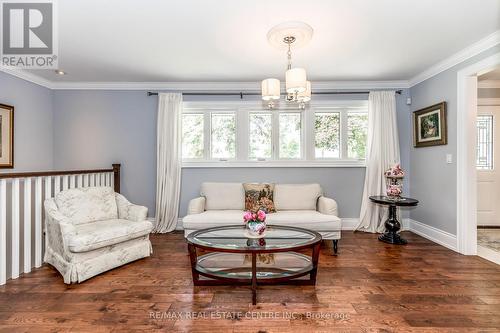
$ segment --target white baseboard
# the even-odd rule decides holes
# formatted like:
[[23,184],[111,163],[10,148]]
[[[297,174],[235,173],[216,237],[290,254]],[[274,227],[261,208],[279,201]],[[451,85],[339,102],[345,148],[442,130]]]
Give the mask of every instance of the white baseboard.
[[355,230],[355,228],[357,225],[359,221],[359,218],[341,218],[342,222],[342,230]]
[[[182,218],[178,218],[177,223],[175,230],[183,230],[182,223]],[[148,217],[147,220],[153,223],[153,226],[156,222],[156,217]]]
[[[434,242],[441,245],[446,247],[454,251],[457,251],[457,236],[436,228],[408,218],[403,218],[401,222],[403,231],[410,231]],[[342,230],[354,230],[358,223],[359,219],[357,218],[342,218]]]
[[458,252],[457,241],[457,236],[439,229],[422,223],[412,219],[408,219],[408,230],[412,232],[430,240],[436,243],[446,247],[454,251]]

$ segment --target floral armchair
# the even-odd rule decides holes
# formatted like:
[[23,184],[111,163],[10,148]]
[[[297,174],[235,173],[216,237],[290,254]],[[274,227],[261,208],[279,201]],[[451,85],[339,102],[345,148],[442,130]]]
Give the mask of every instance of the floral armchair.
[[46,199],[44,204],[46,215],[46,240],[45,261],[52,265],[62,274],[65,283],[81,282],[106,271],[144,257],[148,257],[152,252],[152,248],[149,238],[149,234],[153,228],[152,222],[147,221],[147,208],[131,204],[126,198],[109,187],[88,187],[71,189],[60,192],[53,198]]

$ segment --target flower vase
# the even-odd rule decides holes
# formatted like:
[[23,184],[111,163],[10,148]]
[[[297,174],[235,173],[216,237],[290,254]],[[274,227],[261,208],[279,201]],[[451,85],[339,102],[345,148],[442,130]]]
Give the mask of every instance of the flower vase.
[[258,221],[251,221],[246,223],[245,237],[250,238],[262,238],[265,236],[266,224],[264,220],[264,222]]

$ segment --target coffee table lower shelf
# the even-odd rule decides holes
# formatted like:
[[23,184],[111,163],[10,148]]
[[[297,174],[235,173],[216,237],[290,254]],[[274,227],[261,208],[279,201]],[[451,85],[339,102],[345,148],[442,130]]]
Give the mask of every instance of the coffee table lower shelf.
[[256,305],[257,299],[257,285],[283,284],[304,285],[314,285],[316,281],[318,256],[319,252],[319,242],[313,249],[312,257],[300,253],[294,252],[259,253],[255,252],[245,253],[212,252],[201,255],[197,254],[196,247],[191,244],[188,245],[191,259],[193,280],[194,286],[227,285],[250,285],[252,290],[252,304]]

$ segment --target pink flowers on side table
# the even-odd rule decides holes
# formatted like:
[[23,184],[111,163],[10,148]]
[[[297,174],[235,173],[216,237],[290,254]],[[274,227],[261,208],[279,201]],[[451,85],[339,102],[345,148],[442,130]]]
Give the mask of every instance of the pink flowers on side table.
[[400,166],[400,164],[396,164],[391,168],[385,171],[384,175],[388,178],[402,178],[405,176],[405,172],[404,171]]
[[265,224],[266,217],[266,213],[262,210],[258,210],[257,212],[253,213],[249,211],[245,212],[243,216],[243,219],[246,225],[246,236],[250,238],[260,238],[264,237],[264,235],[266,228],[266,222]]
[[402,179],[404,178],[405,174],[404,170],[400,166],[400,164],[396,164],[384,172],[384,176],[386,177],[386,193],[388,197],[396,199],[400,198],[402,193]]

